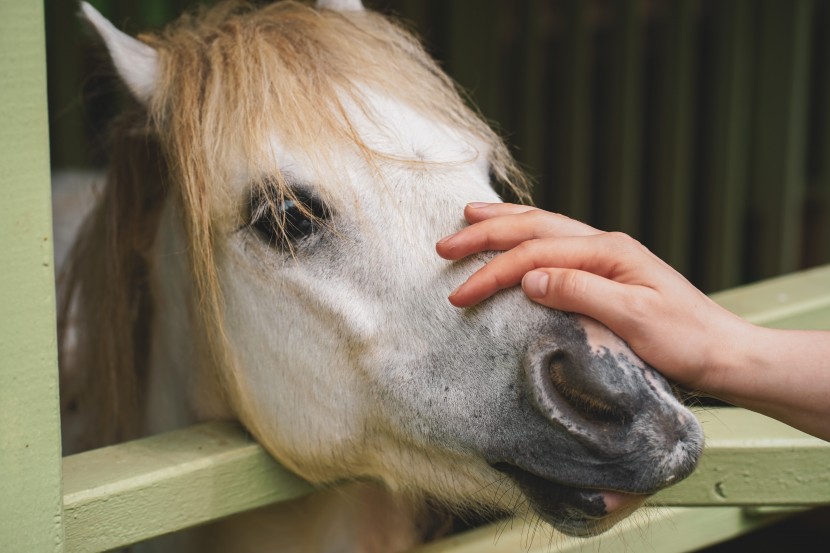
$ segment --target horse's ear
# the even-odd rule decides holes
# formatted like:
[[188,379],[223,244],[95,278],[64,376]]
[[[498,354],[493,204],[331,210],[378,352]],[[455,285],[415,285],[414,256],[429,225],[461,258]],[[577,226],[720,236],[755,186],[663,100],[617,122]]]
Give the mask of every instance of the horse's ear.
[[364,9],[361,0],[317,0],[316,5],[317,9],[328,9],[336,11],[360,11]]
[[94,8],[86,2],[81,2],[82,15],[91,25],[103,40],[108,50],[116,70],[135,98],[145,105],[149,103],[157,84],[158,66],[158,56],[156,50],[150,46],[120,31]]

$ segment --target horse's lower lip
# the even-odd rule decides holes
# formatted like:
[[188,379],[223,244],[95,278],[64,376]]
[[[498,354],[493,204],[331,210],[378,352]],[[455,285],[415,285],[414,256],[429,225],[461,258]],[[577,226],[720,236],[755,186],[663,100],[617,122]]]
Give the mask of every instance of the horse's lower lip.
[[596,533],[598,528],[605,526],[608,518],[616,514],[626,515],[642,503],[647,496],[611,490],[585,488],[559,483],[536,475],[509,463],[496,463],[493,467],[511,478],[520,488],[540,515],[559,530],[572,535],[586,535]]
[[638,506],[648,497],[640,494],[634,494],[609,490],[601,490],[599,492],[603,498],[607,514],[612,514]]

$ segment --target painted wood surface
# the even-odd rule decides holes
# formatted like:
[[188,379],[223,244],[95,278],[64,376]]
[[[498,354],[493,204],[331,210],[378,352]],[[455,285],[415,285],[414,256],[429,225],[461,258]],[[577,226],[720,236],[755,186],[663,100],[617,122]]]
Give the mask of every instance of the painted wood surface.
[[648,502],[652,505],[713,506],[725,505],[742,506],[804,506],[830,504],[830,443],[803,433],[775,420],[746,410],[734,408],[701,410],[696,413],[703,426],[706,437],[706,448],[696,471],[683,482],[656,495]]
[[0,552],[46,552],[62,550],[60,446],[54,288],[52,245],[43,9],[42,3],[0,0]]
[[[168,434],[68,457],[64,461],[64,494],[67,549],[74,551],[96,551],[109,549],[310,492],[312,488],[278,466],[241,428],[231,423],[212,423]],[[617,551],[636,536],[648,536],[649,543],[675,539],[677,528],[707,528],[706,532],[670,547],[649,549],[660,551],[684,551],[732,537],[771,520],[770,516],[752,515],[741,507],[766,505],[795,506],[830,504],[830,443],[819,440],[766,417],[742,409],[711,409],[698,412],[707,436],[707,448],[698,470],[689,479],[651,499],[651,506],[605,538],[597,538],[605,551]],[[714,299],[732,310],[762,324],[802,328],[830,328],[830,265],[717,294]],[[516,551],[530,548],[527,524],[517,521],[492,525],[435,545],[422,551]],[[568,551],[571,541],[563,539],[561,551]],[[593,540],[572,542],[588,548]],[[710,506],[705,509],[683,508],[675,506]],[[649,531],[643,530],[643,522],[649,522]],[[497,549],[490,549],[498,535]]]
[[66,549],[73,552],[103,551],[256,507],[290,499],[313,491],[309,485],[283,469],[235,423],[217,422],[67,457],[64,461],[64,515],[66,527]]
[[[280,467],[240,427],[232,423],[211,423],[184,430],[69,457],[64,460],[64,503],[67,549],[73,551],[102,551],[249,509],[311,493],[312,488]],[[706,433],[707,449],[697,471],[688,479],[651,499],[652,509],[644,520],[666,511],[672,524],[692,524],[693,513],[703,514],[705,510],[673,512],[668,506],[796,506],[830,504],[830,444],[763,416],[736,408],[704,410],[698,413]],[[526,532],[525,523],[516,520],[512,526],[501,523],[490,525],[490,534],[482,534],[482,547],[492,542],[496,535]],[[730,526],[732,536],[766,520],[762,517],[751,517],[747,522]],[[711,533],[709,544],[724,538]],[[634,516],[642,526],[643,517]]]
[[[45,87],[41,4],[0,0],[0,217],[0,376],[0,551],[61,551],[62,539],[57,388],[48,189],[48,133],[45,122]],[[216,423],[65,459],[68,551],[98,550],[207,520],[305,493],[311,488],[284,472],[236,426]],[[666,505],[698,505],[809,504],[829,502],[826,445],[741,411],[715,412],[703,413],[710,442],[700,470],[686,482],[654,499]],[[718,295],[719,301],[756,322],[786,328],[830,328],[830,269],[824,269]],[[650,511],[603,542],[603,551],[638,549],[631,536],[642,533],[642,521],[649,520],[648,549],[662,551],[688,550],[689,541],[677,550],[677,532],[729,536],[766,521],[733,506],[704,509],[666,508]],[[460,538],[466,548],[447,549],[455,540],[422,551],[479,551],[499,533],[503,551],[516,550],[513,530],[502,526],[481,529]],[[528,529],[518,532],[520,550],[529,550]],[[166,501],[164,509],[152,514],[158,500]],[[555,549],[567,552],[567,540],[563,540]],[[578,540],[579,548],[590,547],[589,542]],[[783,92],[795,96],[804,95],[799,90]],[[803,28],[806,15],[796,20]]]
[[[830,265],[829,265],[736,288],[711,295],[714,300],[727,309],[756,324],[781,328],[808,329],[830,329],[830,316],[826,317],[822,314],[830,305]],[[810,320],[809,324],[805,324],[802,320]]]
[[588,538],[575,538],[548,531],[544,526],[513,520],[479,528],[470,532],[414,549],[411,553],[633,553],[637,552],[658,553],[679,553],[693,551],[737,536],[766,525],[787,516],[785,512],[751,514],[739,507],[710,507],[705,509],[677,507],[673,508],[643,508],[608,532],[600,536]]

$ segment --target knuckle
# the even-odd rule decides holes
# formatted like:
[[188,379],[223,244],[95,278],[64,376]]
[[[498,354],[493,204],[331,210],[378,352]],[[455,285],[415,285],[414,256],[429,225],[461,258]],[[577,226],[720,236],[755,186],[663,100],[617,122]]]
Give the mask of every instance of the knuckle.
[[641,250],[645,248],[640,242],[631,236],[623,232],[617,231],[613,231],[605,234],[606,239],[614,249],[621,250]]
[[557,278],[551,280],[548,292],[555,297],[567,298],[577,300],[581,299],[585,293],[585,284],[583,279],[579,278],[578,272],[573,270],[566,270],[560,272]]
[[523,214],[526,218],[530,219],[533,223],[538,223],[545,222],[551,214],[535,208],[530,210],[529,210]]
[[539,209],[534,209],[529,211],[525,215],[536,225],[542,226],[543,225],[547,226],[560,224],[574,221],[565,215],[558,213],[546,211]]
[[479,250],[490,250],[492,251],[497,249],[496,246],[497,234],[490,229],[484,231],[480,237],[481,244]]
[[532,257],[536,249],[536,245],[537,241],[534,239],[524,241],[519,244],[514,248],[515,254],[523,259],[525,258]]
[[504,253],[494,258],[478,271],[475,275],[482,286],[489,291],[494,292],[510,285],[511,276],[510,271],[510,265],[504,257]]
[[520,245],[515,259],[520,267],[527,271],[539,268],[543,268],[548,264],[544,262],[545,254],[545,242],[541,239],[531,239],[524,242]]
[[491,289],[497,290],[501,289],[505,287],[508,280],[507,275],[498,267],[492,267],[490,271],[487,274],[487,275]]

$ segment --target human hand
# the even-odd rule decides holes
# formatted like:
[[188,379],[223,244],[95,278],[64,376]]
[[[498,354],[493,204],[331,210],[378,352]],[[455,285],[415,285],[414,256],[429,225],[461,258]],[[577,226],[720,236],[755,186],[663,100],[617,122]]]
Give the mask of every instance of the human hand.
[[566,217],[531,207],[508,204],[471,204],[466,207],[465,216],[470,226],[437,243],[437,252],[446,259],[455,260],[486,250],[504,251],[472,275],[449,296],[450,303],[458,307],[471,306],[505,288],[521,283],[524,291],[533,301],[552,308],[584,314],[600,321],[626,341],[639,356],[669,377],[691,388],[716,391],[723,356],[734,345],[752,334],[753,326],[717,305],[668,265],[631,237],[621,233],[607,233]]

